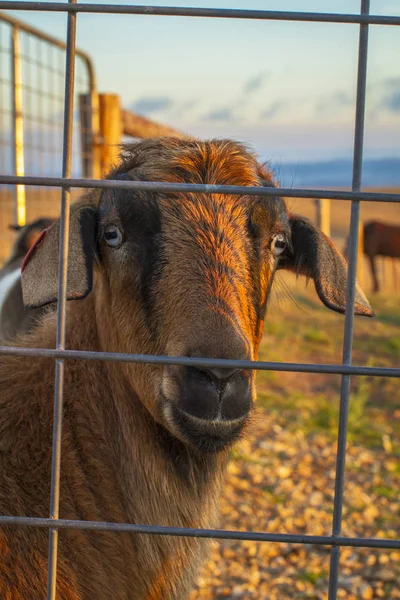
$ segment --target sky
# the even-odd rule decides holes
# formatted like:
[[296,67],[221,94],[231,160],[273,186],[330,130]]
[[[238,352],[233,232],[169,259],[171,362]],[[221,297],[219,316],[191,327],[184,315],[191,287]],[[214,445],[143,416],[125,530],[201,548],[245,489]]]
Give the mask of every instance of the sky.
[[[347,158],[352,157],[359,29],[357,25],[227,20],[218,19],[78,14],[77,46],[92,55],[96,71],[99,91],[120,93],[123,106],[188,133],[202,137],[231,137],[249,143],[264,160],[270,160],[273,164]],[[365,158],[400,157],[400,27],[370,27],[365,145]],[[237,0],[153,1],[153,5],[195,6],[358,13],[360,8],[360,0]],[[18,12],[15,16],[57,37],[65,37],[66,19],[65,14]],[[371,0],[371,14],[390,14],[400,16],[400,2],[396,0]],[[118,4],[129,4],[128,0],[118,0]]]

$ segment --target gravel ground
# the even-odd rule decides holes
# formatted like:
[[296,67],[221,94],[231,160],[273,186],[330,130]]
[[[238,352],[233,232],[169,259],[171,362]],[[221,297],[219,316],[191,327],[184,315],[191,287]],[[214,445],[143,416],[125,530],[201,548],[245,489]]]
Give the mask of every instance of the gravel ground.
[[[331,534],[336,445],[332,437],[325,433],[304,434],[301,429],[289,428],[285,417],[268,417],[265,410],[261,408],[246,439],[233,453],[221,502],[221,527],[227,529],[325,535]],[[190,600],[208,599],[217,600],[222,598],[284,600],[312,598],[327,599],[329,563],[329,548],[303,545],[224,541],[213,543],[209,561],[205,565]],[[383,449],[370,449],[357,445],[348,445],[346,480],[342,532],[347,536],[398,538],[400,529],[399,505],[396,491],[399,487],[399,462],[390,442],[386,438]],[[342,548],[338,597],[352,600],[382,598],[389,600],[400,598],[400,551]]]

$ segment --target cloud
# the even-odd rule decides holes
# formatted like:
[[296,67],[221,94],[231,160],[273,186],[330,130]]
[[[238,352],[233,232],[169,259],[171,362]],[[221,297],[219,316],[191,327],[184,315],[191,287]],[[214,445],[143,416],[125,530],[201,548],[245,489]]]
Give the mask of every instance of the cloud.
[[317,102],[315,106],[316,112],[319,114],[336,113],[342,109],[352,105],[354,101],[350,95],[342,91],[338,91],[331,94],[322,96]]
[[390,111],[395,112],[400,112],[400,90],[395,92],[394,92],[383,100],[384,104]]
[[265,71],[256,76],[251,78],[244,84],[243,89],[243,94],[246,95],[251,94],[259,90],[270,77],[270,73],[267,71]]
[[226,122],[231,121],[235,118],[234,113],[234,107],[223,107],[225,108],[214,109],[204,116],[204,119],[208,120],[217,121],[224,121]]
[[174,103],[171,97],[165,96],[144,96],[134,101],[130,106],[131,109],[139,113],[144,114],[149,114],[170,109]]
[[229,122],[238,118],[238,114],[242,113],[243,109],[248,105],[251,98],[264,84],[270,77],[270,72],[265,71],[247,80],[243,85],[236,96],[228,106],[213,109],[207,114],[202,119],[207,120],[225,122]]
[[193,98],[180,100],[166,95],[154,96],[150,95],[141,97],[132,101],[128,107],[129,110],[152,119],[158,119],[158,114],[163,113],[161,119],[168,118],[171,123],[175,122],[177,127],[188,114],[192,113],[194,108],[198,105],[198,100]]
[[384,85],[388,86],[390,88],[395,89],[399,89],[400,87],[400,77],[396,77],[398,78],[390,78],[385,80]]
[[390,111],[396,113],[400,112],[400,78],[393,78],[385,81],[385,86],[387,90],[384,94],[380,106]]
[[265,110],[261,112],[260,117],[261,119],[266,120],[270,120],[280,112],[287,107],[288,103],[287,101],[283,100],[277,100],[269,105]]
[[185,102],[181,105],[179,106],[179,110],[184,112],[189,111],[197,105],[198,103],[196,100],[192,99]]

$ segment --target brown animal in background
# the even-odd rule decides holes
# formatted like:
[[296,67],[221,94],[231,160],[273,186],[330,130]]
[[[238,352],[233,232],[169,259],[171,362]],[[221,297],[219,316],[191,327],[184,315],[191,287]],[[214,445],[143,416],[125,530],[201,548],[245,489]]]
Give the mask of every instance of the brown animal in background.
[[[327,237],[305,218],[290,214],[280,197],[231,196],[122,190],[93,191],[71,206],[68,288],[67,319],[67,347],[71,349],[256,360],[269,294],[276,269],[285,268],[313,278],[321,301],[334,311],[345,312],[346,263]],[[249,421],[255,394],[253,372],[248,370],[66,360],[60,508],[60,518],[207,528],[216,525],[218,501],[227,460],[227,449],[239,438]],[[104,532],[60,530],[57,588],[57,600],[183,600],[192,588],[207,545],[200,539]],[[0,362],[0,513],[46,517],[49,507],[54,360],[2,356]],[[121,165],[112,173],[110,178],[251,186],[273,186],[271,177],[242,145],[228,140],[203,142],[169,138],[142,141],[127,148]],[[10,600],[42,600],[47,574],[47,530],[5,526],[0,528],[0,598]],[[25,303],[36,307],[57,300],[57,254],[60,224],[56,222],[38,244],[27,263],[22,276]],[[33,333],[17,343],[22,346],[51,348],[55,346],[56,316],[48,313]],[[363,293],[358,288],[355,313],[369,316],[373,313]]]
[[371,221],[364,224],[364,253],[368,257],[371,273],[373,280],[373,292],[380,292],[380,287],[376,269],[376,257],[380,255],[395,258],[400,258],[400,225],[391,225],[377,221]]
[[[391,225],[378,221],[370,221],[363,224],[363,252],[368,257],[373,284],[373,291],[377,294],[380,290],[380,286],[376,268],[376,257],[380,255],[393,258],[400,258],[400,225]],[[348,256],[348,237],[343,252],[346,259]]]
[[14,225],[10,225],[8,228],[18,232],[18,236],[12,248],[10,257],[0,271],[0,339],[9,339],[18,332],[29,332],[35,325],[44,312],[43,308],[29,310],[25,310],[23,303],[20,274],[21,265],[26,254],[36,241],[43,229],[48,228],[54,221],[54,219],[40,218],[24,226]]

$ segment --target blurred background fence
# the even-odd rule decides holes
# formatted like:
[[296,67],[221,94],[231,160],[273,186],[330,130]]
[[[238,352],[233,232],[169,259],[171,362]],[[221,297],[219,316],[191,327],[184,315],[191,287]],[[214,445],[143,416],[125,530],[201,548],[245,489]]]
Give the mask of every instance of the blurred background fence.
[[[65,66],[65,44],[1,12],[0,17],[0,165],[4,174],[56,176],[61,176]],[[42,215],[55,216],[59,215],[59,189],[31,188],[20,185],[13,188],[2,187],[0,198],[0,263],[8,256],[13,234],[7,227],[12,223],[20,225]],[[95,76],[92,62],[85,53],[78,50],[76,60],[76,96],[90,93],[95,87]],[[93,159],[82,146],[79,114],[75,113],[74,120],[73,175],[86,177],[90,172],[90,166],[85,174],[82,169],[83,159],[89,166]]]

